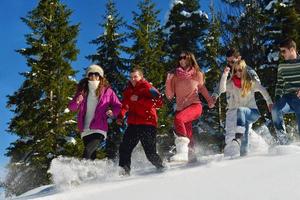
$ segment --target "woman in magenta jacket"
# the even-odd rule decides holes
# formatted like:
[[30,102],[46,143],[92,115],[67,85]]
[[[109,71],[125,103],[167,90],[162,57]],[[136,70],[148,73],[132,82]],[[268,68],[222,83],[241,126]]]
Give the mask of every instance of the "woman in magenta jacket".
[[76,94],[69,104],[69,109],[72,111],[78,111],[78,128],[81,133],[81,137],[84,143],[84,149],[83,158],[95,160],[96,156],[96,151],[99,145],[102,141],[106,139],[107,135],[108,127],[107,118],[112,118],[116,117],[119,113],[121,106],[121,104],[118,98],[114,92],[110,87],[108,82],[105,78],[103,69],[97,65],[92,65],[87,68],[86,74],[86,78],[82,79],[78,85]]

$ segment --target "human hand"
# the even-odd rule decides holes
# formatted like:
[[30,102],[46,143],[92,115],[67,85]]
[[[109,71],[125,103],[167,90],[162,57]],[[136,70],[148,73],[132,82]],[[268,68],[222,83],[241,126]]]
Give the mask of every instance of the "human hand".
[[170,73],[168,73],[167,76],[167,80],[171,80],[174,76],[174,74]]
[[136,95],[132,95],[130,98],[131,101],[137,101],[138,100],[138,96]]
[[76,101],[77,104],[80,104],[83,100],[83,98],[84,100],[83,95],[80,94],[77,98]]
[[297,93],[297,97],[300,98],[300,89],[298,89]]
[[108,109],[110,110],[107,110],[106,115],[111,118],[113,117],[113,113],[112,110]]
[[217,97],[216,96],[212,96],[212,100],[214,104],[217,102]]
[[209,104],[208,102],[208,106],[210,109],[215,107],[215,103],[214,102],[210,102]]
[[230,69],[230,67],[226,66],[223,73],[229,73]]

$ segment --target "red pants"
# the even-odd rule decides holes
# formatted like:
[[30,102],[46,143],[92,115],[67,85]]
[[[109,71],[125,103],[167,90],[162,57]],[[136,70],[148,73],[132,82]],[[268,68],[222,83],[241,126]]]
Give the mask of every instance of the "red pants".
[[175,115],[174,122],[175,131],[178,136],[188,137],[190,140],[189,146],[192,147],[194,146],[193,136],[192,129],[192,122],[200,117],[202,113],[202,106],[199,102],[199,104],[193,104],[180,111],[177,111]]

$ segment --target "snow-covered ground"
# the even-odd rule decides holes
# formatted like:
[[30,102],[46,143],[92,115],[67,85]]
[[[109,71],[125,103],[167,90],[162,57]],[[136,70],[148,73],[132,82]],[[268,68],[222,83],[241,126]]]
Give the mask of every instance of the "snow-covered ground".
[[231,200],[280,200],[284,199],[293,200],[300,200],[300,144],[296,143],[288,146],[278,146],[273,148],[267,153],[252,155],[243,158],[233,159],[225,159],[221,154],[215,155],[199,157],[199,162],[192,165],[182,165],[172,166],[164,172],[160,173],[156,173],[154,168],[144,159],[141,153],[135,153],[132,159],[140,158],[133,165],[132,177],[119,177],[118,172],[118,167],[111,163],[103,161],[89,162],[84,162],[72,159],[59,158],[53,162],[50,171],[53,174],[55,186],[51,185],[40,187],[26,193],[16,199],[71,200],[88,199],[104,199],[115,200],[113,199],[148,200],[158,199],[167,200],[179,200],[186,199],[191,200],[195,199],[214,200],[226,199]]

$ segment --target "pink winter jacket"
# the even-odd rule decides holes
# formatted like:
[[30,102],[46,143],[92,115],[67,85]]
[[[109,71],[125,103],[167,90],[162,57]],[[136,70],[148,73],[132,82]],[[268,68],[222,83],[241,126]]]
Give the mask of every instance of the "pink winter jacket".
[[192,104],[198,103],[202,103],[201,102],[199,98],[198,93],[201,93],[208,103],[209,104],[213,104],[213,100],[209,94],[207,89],[204,84],[203,75],[200,71],[198,73],[193,70],[188,71],[188,72],[183,70],[182,68],[177,68],[175,73],[173,77],[170,79],[167,78],[166,83],[166,96],[168,99],[172,99],[175,95],[176,97],[176,110],[178,111],[182,110]]

